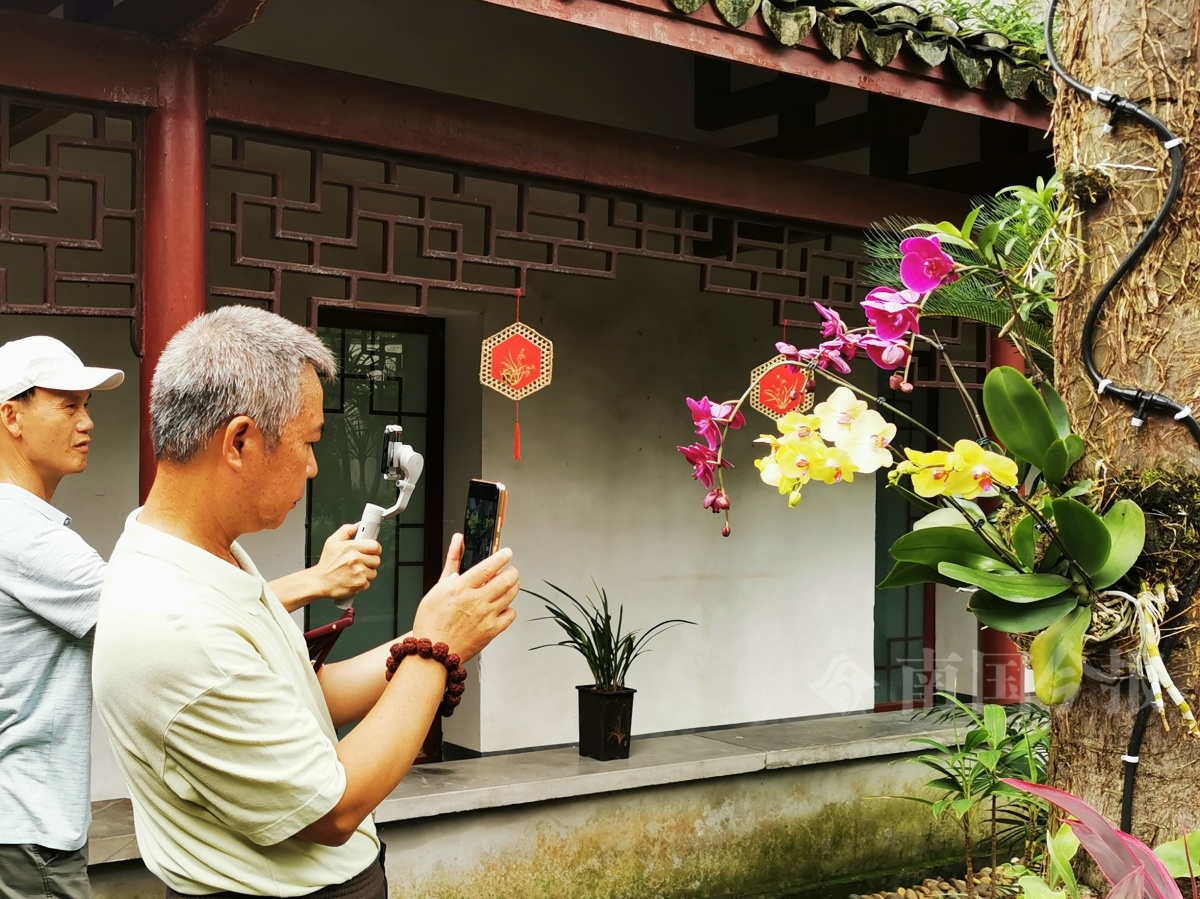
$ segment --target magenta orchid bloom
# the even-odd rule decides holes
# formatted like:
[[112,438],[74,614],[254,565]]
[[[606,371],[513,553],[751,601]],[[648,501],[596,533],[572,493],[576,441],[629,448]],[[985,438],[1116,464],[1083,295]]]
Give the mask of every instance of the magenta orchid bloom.
[[[686,447],[680,446],[676,447],[684,456],[688,463],[694,466],[693,478],[700,481],[707,488],[712,490],[714,486],[718,464],[715,450],[703,444],[697,443]],[[720,468],[731,468],[732,464],[725,459],[721,459]]]
[[814,302],[813,305],[820,315],[823,321],[820,333],[822,337],[832,337],[845,334],[848,329],[836,311],[821,304]]
[[861,304],[868,320],[874,328],[878,337],[886,341],[899,340],[911,332],[919,332],[920,294],[907,289],[897,291],[887,287],[876,287],[869,292]]
[[914,237],[906,239],[900,243],[899,248],[903,256],[900,265],[900,277],[906,288],[924,294],[944,284],[958,279],[957,266],[953,259],[941,249],[939,237],[934,236],[929,237]]
[[726,424],[734,430],[745,424],[745,418],[740,411],[735,412],[735,403],[714,403],[705,396],[697,400],[687,397],[687,404],[692,413],[693,421],[696,427],[695,433],[704,438],[710,449],[715,450],[721,440],[721,427]]
[[874,335],[867,335],[862,339],[861,343],[870,359],[881,369],[890,370],[898,369],[907,363],[910,355],[910,347],[908,342],[902,339],[886,340]]
[[703,503],[703,507],[711,510],[714,514],[718,514],[729,509],[731,504],[729,497],[721,488],[717,487],[712,489],[706,497]]

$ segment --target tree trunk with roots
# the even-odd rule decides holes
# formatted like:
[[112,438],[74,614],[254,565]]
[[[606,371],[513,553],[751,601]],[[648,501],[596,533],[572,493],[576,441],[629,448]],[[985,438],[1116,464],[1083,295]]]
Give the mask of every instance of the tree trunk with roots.
[[[1089,449],[1077,475],[1107,479],[1106,499],[1130,496],[1147,512],[1147,549],[1134,572],[1150,583],[1171,583],[1184,594],[1200,565],[1200,451],[1188,431],[1167,416],[1149,415],[1143,428],[1130,427],[1132,408],[1114,399],[1097,396],[1080,360],[1081,329],[1093,298],[1157,212],[1169,181],[1171,163],[1152,131],[1136,123],[1122,120],[1111,135],[1103,132],[1110,112],[1061,83],[1054,128],[1057,167],[1082,208],[1080,245],[1068,253],[1057,280],[1060,301],[1055,336],[1056,382]],[[1059,9],[1056,45],[1065,70],[1087,86],[1099,85],[1134,101],[1155,115],[1185,142],[1185,178],[1180,198],[1158,240],[1108,300],[1097,332],[1096,361],[1101,374],[1119,385],[1159,392],[1200,412],[1200,126],[1200,0],[1071,0]],[[1127,746],[1141,698],[1137,683],[1106,684],[1097,673],[1098,665],[1085,669],[1084,686],[1069,707],[1054,709],[1050,782],[1087,800],[1114,822],[1119,821]],[[1167,699],[1168,733],[1156,714],[1150,718],[1140,752],[1133,802],[1132,833],[1152,846],[1200,826],[1200,740],[1187,735],[1178,712]],[[1200,630],[1184,632],[1167,661],[1168,670],[1194,710],[1200,685]],[[1200,602],[1192,592],[1183,615],[1166,626],[1200,623]]]

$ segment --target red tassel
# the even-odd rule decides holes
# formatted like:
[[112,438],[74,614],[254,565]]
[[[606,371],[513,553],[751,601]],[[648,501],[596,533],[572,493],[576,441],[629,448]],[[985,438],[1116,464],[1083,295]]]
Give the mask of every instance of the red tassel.
[[515,403],[514,437],[513,448],[514,460],[519,461],[521,457],[520,428],[519,413],[519,403]]

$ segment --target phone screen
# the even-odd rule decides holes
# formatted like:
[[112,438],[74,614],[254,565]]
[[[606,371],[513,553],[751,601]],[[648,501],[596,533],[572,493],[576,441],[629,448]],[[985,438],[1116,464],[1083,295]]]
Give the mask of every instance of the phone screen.
[[492,554],[498,549],[500,529],[502,525],[506,494],[504,484],[473,479],[469,485],[464,524],[464,549],[459,573],[464,572]]

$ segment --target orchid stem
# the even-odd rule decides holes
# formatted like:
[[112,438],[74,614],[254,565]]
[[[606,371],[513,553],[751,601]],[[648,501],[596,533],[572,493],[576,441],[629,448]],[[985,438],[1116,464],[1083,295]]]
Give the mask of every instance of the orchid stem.
[[935,331],[933,331],[933,344],[937,351],[940,352],[955,383],[958,392],[977,432],[977,436],[982,440],[989,439],[986,430],[982,417],[957,373],[947,350]]

